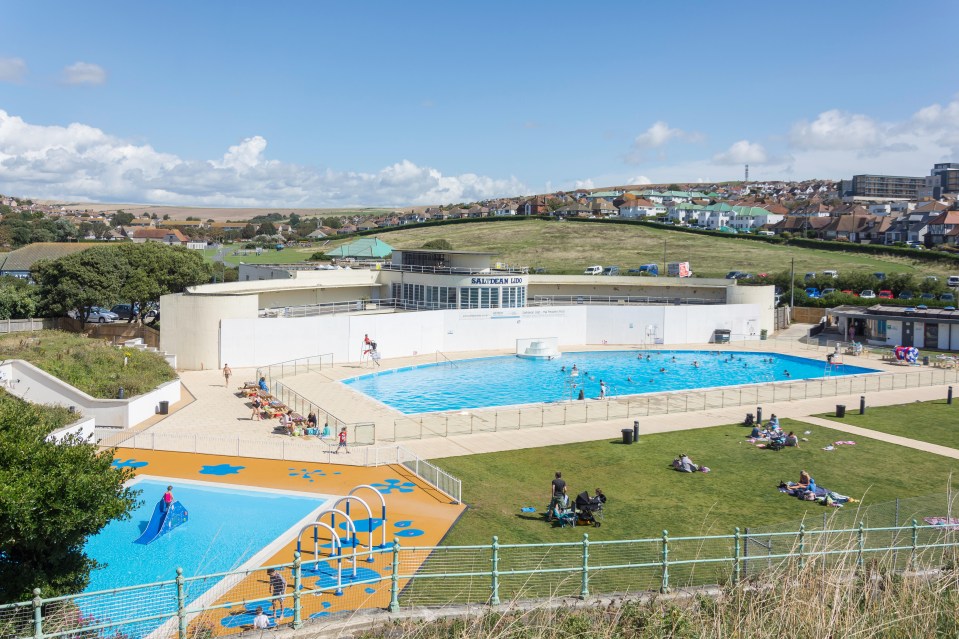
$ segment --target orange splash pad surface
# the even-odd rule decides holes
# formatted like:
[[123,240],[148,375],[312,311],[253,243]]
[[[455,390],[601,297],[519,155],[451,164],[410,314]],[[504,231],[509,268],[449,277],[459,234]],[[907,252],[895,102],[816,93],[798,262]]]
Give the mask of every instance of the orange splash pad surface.
[[[388,547],[396,537],[403,546],[429,547],[438,545],[465,509],[400,465],[368,467],[118,448],[114,456],[116,465],[130,468],[137,474],[179,479],[242,487],[291,491],[341,497],[360,484],[374,485],[383,495],[387,509],[386,538]],[[355,579],[350,546],[345,544],[342,556],[342,589],[336,590],[337,559],[329,559],[331,539],[330,531],[319,530],[320,556],[316,557],[312,533],[304,533],[301,548],[303,591],[323,588],[322,592],[301,596],[301,614],[303,622],[363,608],[385,608],[389,605],[392,552],[389,548],[369,553],[369,545],[379,546],[382,542],[382,529],[375,529],[372,539],[362,526],[367,519],[365,508],[351,501],[351,514],[359,526]],[[273,594],[266,570],[258,569],[245,576],[189,580],[186,584],[190,599],[198,592],[206,593],[187,608],[212,607],[232,602],[236,605],[206,611],[190,620],[191,631],[224,635],[249,629],[258,606],[280,624],[293,622],[293,578],[288,570],[283,573],[287,586],[284,600],[278,604],[265,600]],[[258,564],[266,566],[293,562],[296,545],[295,532],[290,532],[274,546],[280,549]],[[369,504],[375,518],[381,517],[381,505],[372,492],[366,489],[355,494]],[[400,574],[411,574],[420,566],[412,565],[407,554]],[[342,540],[348,538],[339,515],[334,525]],[[416,552],[417,564],[425,560],[429,554]],[[370,580],[380,576],[385,578],[377,583],[355,583]],[[320,520],[332,524],[329,514]]]

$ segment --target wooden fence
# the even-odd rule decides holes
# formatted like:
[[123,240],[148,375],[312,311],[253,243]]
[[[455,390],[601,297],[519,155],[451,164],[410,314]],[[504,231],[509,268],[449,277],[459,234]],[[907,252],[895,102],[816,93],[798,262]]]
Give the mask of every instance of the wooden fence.
[[84,327],[79,320],[67,317],[62,317],[52,321],[56,322],[56,326],[49,327],[71,332],[84,333],[92,337],[107,340],[116,344],[130,339],[141,338],[147,346],[159,348],[160,332],[148,326],[123,321],[106,324],[88,323]]

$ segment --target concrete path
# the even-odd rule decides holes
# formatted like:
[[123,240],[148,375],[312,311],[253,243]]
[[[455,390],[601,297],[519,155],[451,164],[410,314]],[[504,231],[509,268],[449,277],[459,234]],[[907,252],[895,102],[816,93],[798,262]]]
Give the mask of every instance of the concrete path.
[[[402,446],[422,457],[428,459],[538,447],[579,442],[615,439],[621,435],[621,430],[632,426],[632,420],[614,421],[475,434],[444,438],[433,438],[400,442]],[[959,458],[959,451],[918,441],[877,432],[811,416],[834,411],[836,404],[844,404],[851,409],[858,409],[859,394],[853,395],[762,404],[763,414],[766,418],[775,413],[779,418],[791,418],[940,454],[951,451],[947,456]],[[747,412],[755,412],[753,408],[742,406],[723,409],[638,417],[641,435],[694,429],[741,422]],[[867,405],[872,407],[946,398],[947,386],[932,386],[866,394]]]
[[[838,421],[818,417],[806,416],[801,421],[849,433],[919,450],[956,459],[959,459],[959,450],[922,441],[846,424]],[[959,410],[956,415],[959,417]]]

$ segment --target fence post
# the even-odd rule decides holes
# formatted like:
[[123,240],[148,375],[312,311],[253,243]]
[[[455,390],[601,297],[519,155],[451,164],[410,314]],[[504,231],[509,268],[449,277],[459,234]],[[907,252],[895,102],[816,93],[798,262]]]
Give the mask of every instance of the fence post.
[[805,527],[804,523],[800,523],[798,548],[799,556],[799,566],[802,570],[805,566],[804,539],[805,537]]
[[589,546],[589,541],[588,534],[584,533],[582,545],[582,565],[581,588],[580,598],[584,599],[589,596],[588,585],[588,568]]
[[42,639],[42,606],[41,591],[38,587],[33,590],[34,597],[32,601],[33,605],[34,637],[34,639]]
[[399,612],[400,608],[398,597],[399,591],[398,583],[399,579],[398,573],[399,571],[399,555],[400,547],[398,538],[394,538],[392,553],[391,576],[391,587],[390,602],[387,610],[392,613]]
[[302,627],[301,604],[302,577],[301,564],[301,556],[299,551],[294,552],[293,573],[294,586],[293,601],[294,609],[293,624],[293,628],[298,629]]
[[179,567],[176,570],[177,606],[178,628],[178,639],[186,639],[187,635],[187,621],[185,611],[186,603],[185,584],[185,580],[183,576],[183,569]]
[[858,545],[857,565],[860,569],[863,565],[864,537],[863,521],[860,521],[857,534],[858,536],[857,547]]
[[491,590],[490,605],[500,605],[499,592],[499,573],[498,569],[499,553],[499,549],[498,536],[493,536],[491,547]]
[[663,529],[662,538],[662,543],[661,562],[662,568],[661,587],[660,592],[666,594],[669,590],[668,554],[668,531]]
[[737,585],[740,578],[740,555],[741,551],[740,540],[740,528],[736,527],[734,531],[734,561],[732,581],[733,581],[733,585]]
[[912,544],[910,562],[914,569],[916,565],[916,559],[918,540],[918,527],[917,520],[913,518],[912,523]]

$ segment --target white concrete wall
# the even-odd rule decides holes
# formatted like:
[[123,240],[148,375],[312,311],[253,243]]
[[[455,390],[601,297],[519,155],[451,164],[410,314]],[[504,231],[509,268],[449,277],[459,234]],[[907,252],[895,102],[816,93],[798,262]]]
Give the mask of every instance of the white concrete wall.
[[94,418],[96,426],[127,428],[135,425],[158,413],[159,401],[167,401],[172,405],[180,400],[181,388],[179,379],[168,382],[148,393],[127,399],[101,399],[95,398],[23,360],[9,360],[0,365],[0,370],[5,374],[8,381],[8,392],[20,398],[34,403],[76,407],[82,415]]
[[93,441],[95,425],[95,419],[92,417],[84,417],[73,423],[69,424],[47,436],[46,441],[60,442],[72,435],[77,435],[82,439],[88,441]]
[[647,327],[653,327],[651,342],[671,344],[708,343],[716,329],[730,329],[736,338],[759,339],[759,305],[673,306],[565,306],[512,309],[472,309],[304,318],[227,319],[222,321],[219,362],[235,367],[253,367],[330,353],[336,362],[360,360],[364,335],[369,334],[377,343],[382,356],[388,358],[435,352],[451,352],[513,348],[518,338],[557,337],[561,346],[588,344],[637,344],[646,342]]
[[257,318],[259,296],[255,294],[219,295],[192,295],[174,294],[161,297],[162,318],[160,344],[160,350],[177,355],[178,366],[188,370],[199,370],[222,367],[219,358],[220,322],[225,318]]

